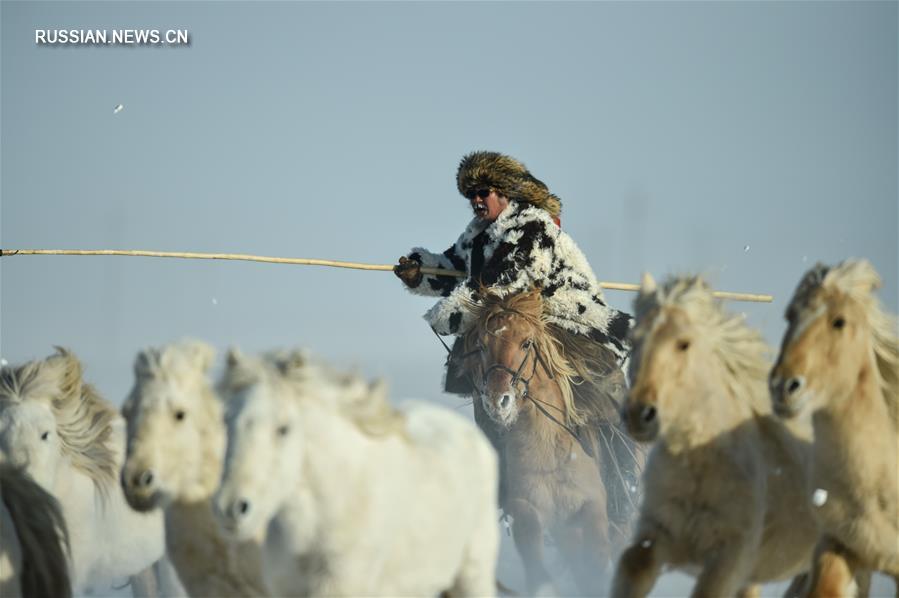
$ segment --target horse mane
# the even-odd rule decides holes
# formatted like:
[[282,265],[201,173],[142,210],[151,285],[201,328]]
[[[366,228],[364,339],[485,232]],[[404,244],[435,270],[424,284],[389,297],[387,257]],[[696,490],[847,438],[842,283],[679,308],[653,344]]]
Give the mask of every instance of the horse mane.
[[[190,339],[186,339],[158,347],[152,347],[140,351],[135,358],[134,369],[136,382],[123,407],[123,413],[129,418],[135,398],[141,396],[141,384],[150,380],[162,380],[175,383],[179,387],[193,388],[200,399],[198,404],[209,421],[218,421],[221,417],[221,403],[212,386],[208,381],[206,375],[215,357],[215,349],[204,342]],[[208,433],[214,433],[214,429],[209,429]]]
[[899,338],[896,318],[885,310],[873,291],[881,286],[880,276],[868,260],[847,260],[827,271],[820,284],[822,288],[838,292],[861,305],[865,310],[871,333],[872,344],[876,362],[876,370],[878,381],[892,421],[899,429]]
[[635,303],[638,324],[633,334],[638,341],[652,328],[661,323],[660,316],[665,308],[676,308],[685,312],[692,323],[701,327],[704,339],[713,347],[713,354],[722,366],[723,380],[732,396],[747,400],[757,413],[771,412],[766,379],[771,366],[770,349],[758,331],[746,325],[744,315],[727,313],[721,300],[715,298],[709,285],[698,275],[672,277],[653,292],[642,292]]
[[70,553],[69,536],[64,516],[57,500],[32,480],[30,476],[20,469],[4,463],[0,465],[0,498],[11,516],[22,551],[22,569],[20,577],[20,585],[23,596],[72,596],[72,591],[66,554]]
[[4,368],[0,374],[0,401],[19,403],[28,400],[48,400],[55,418],[63,452],[70,458],[73,466],[90,477],[98,491],[105,497],[117,483],[118,466],[115,450],[109,445],[113,431],[112,425],[117,415],[113,407],[102,398],[93,386],[83,381],[81,364],[77,357],[67,349],[56,347],[56,353],[44,360],[36,360],[15,368]]
[[222,388],[232,392],[261,381],[277,385],[283,385],[287,395],[295,400],[306,400],[323,395],[336,406],[338,413],[366,436],[375,438],[393,435],[405,436],[406,426],[406,416],[391,404],[388,398],[385,385],[379,382],[370,385],[359,375],[339,371],[311,357],[307,351],[299,349],[289,350],[276,350],[265,353],[258,359],[247,358],[232,350],[229,354],[228,367],[222,381]]
[[559,387],[568,425],[577,426],[598,421],[608,421],[610,412],[614,406],[597,398],[608,396],[602,384],[602,378],[618,365],[610,351],[585,336],[576,334],[550,323],[545,315],[541,291],[538,287],[522,293],[501,296],[483,287],[480,293],[481,302],[468,304],[476,323],[465,336],[465,352],[473,350],[480,336],[489,333],[491,320],[502,313],[511,312],[525,320],[536,331],[533,341]]

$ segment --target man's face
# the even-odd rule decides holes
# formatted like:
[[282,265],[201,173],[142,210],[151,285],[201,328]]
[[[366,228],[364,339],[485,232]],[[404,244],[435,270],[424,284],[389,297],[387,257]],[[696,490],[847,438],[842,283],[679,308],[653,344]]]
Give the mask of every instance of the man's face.
[[474,211],[476,216],[483,220],[490,222],[495,221],[498,217],[509,204],[508,199],[504,196],[499,194],[491,188],[485,198],[484,193],[488,190],[481,190],[475,193],[470,200],[471,206]]

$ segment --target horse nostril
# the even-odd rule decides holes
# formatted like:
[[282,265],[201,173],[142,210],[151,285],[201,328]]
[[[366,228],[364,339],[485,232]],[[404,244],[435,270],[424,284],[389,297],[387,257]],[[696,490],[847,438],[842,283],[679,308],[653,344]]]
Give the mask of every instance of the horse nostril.
[[641,420],[645,423],[650,423],[656,418],[657,412],[656,407],[649,405],[645,406],[641,409],[640,416]]
[[231,510],[233,518],[236,519],[247,514],[250,508],[250,504],[246,499],[240,499],[233,503]]
[[505,394],[501,397],[500,402],[500,407],[502,408],[506,408],[509,404],[511,399],[509,394]]
[[792,395],[799,391],[803,385],[803,379],[800,377],[794,377],[787,381],[786,386],[787,393]]
[[147,487],[151,485],[154,478],[153,474],[151,470],[145,470],[136,476],[135,485],[139,487]]
[[773,376],[769,378],[769,388],[772,394],[777,394],[777,389],[780,388],[782,381],[778,376]]

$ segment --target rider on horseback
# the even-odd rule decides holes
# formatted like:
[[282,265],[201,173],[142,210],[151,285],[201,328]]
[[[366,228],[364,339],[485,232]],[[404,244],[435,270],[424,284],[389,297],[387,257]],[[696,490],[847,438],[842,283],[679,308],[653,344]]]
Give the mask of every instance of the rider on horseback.
[[[585,257],[569,235],[562,231],[559,222],[561,201],[520,162],[511,157],[494,152],[473,152],[462,159],[456,177],[459,192],[470,201],[475,216],[455,243],[443,253],[434,253],[418,247],[400,259],[394,270],[413,293],[443,297],[426,313],[425,318],[440,335],[463,335],[472,324],[468,304],[479,301],[478,292],[482,285],[502,296],[527,291],[535,286],[541,288],[549,322],[573,333],[587,336],[612,353],[620,365],[628,354],[627,334],[631,320],[630,316],[607,305],[596,277]],[[466,279],[451,276],[423,276],[421,266],[466,271]],[[447,390],[453,392],[456,382],[451,363],[447,378]]]

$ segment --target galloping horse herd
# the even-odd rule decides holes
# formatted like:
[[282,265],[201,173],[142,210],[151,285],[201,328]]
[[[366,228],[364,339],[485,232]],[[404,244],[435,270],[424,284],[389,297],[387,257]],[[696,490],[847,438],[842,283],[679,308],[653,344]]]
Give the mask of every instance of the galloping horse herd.
[[[467,343],[481,414],[502,431],[492,444],[473,422],[448,410],[420,402],[394,407],[383,384],[331,367],[300,349],[249,355],[230,349],[220,380],[211,382],[215,351],[200,341],[183,341],[142,351],[135,358],[133,387],[119,414],[85,381],[77,356],[61,348],[48,358],[0,369],[0,596],[66,596],[130,578],[134,595],[247,596],[327,595],[352,596],[486,596],[510,591],[495,579],[500,539],[497,504],[507,516],[526,573],[527,595],[555,593],[559,587],[544,564],[544,533],[553,538],[581,594],[645,597],[667,566],[695,574],[694,596],[754,596],[762,583],[792,579],[787,596],[866,596],[874,571],[899,579],[899,350],[896,323],[874,296],[880,279],[868,261],[850,260],[831,268],[817,266],[804,275],[787,309],[787,329],[774,365],[760,334],[724,307],[700,277],[680,277],[658,284],[645,275],[636,301],[628,388],[609,388],[625,431],[649,453],[589,432],[592,420],[577,401],[578,359],[547,334],[538,293],[495,299]],[[636,478],[611,475],[625,457],[635,464]],[[612,487],[612,479],[625,480],[626,497]]]

